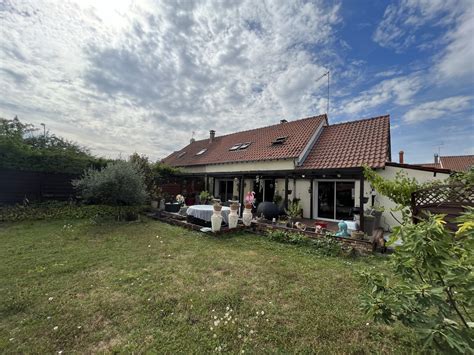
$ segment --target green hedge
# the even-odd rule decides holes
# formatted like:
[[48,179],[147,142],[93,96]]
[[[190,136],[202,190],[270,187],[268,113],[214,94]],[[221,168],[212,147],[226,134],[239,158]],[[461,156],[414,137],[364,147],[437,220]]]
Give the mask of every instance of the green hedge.
[[82,205],[72,204],[65,202],[46,202],[25,206],[20,205],[0,207],[0,222],[9,222],[29,220],[58,219],[106,218],[106,217],[123,219],[128,220],[136,219],[137,215],[145,209],[141,206],[127,206],[121,207],[102,205]]

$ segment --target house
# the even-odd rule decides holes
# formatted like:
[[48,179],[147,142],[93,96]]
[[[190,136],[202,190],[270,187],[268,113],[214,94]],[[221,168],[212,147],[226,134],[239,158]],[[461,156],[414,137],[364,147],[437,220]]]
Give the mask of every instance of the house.
[[[282,120],[278,124],[216,137],[216,131],[211,130],[209,138],[200,140],[191,140],[190,144],[166,157],[163,162],[182,169],[187,180],[198,179],[207,191],[224,201],[234,199],[243,200],[244,193],[255,190],[257,201],[274,201],[279,195],[286,206],[290,201],[296,198],[300,199],[303,209],[303,217],[307,218],[334,221],[345,219],[352,219],[352,208],[361,206],[365,209],[374,205],[382,206],[386,209],[382,217],[383,228],[389,229],[398,223],[389,210],[393,205],[386,197],[378,195],[364,178],[362,166],[366,165],[380,172],[383,177],[392,178],[398,171],[403,170],[421,182],[436,179],[442,179],[449,176],[449,170],[433,167],[414,166],[403,163],[403,152],[401,152],[401,162],[395,164],[391,158],[390,119],[389,115],[335,124],[329,124],[326,114],[292,121]],[[200,191],[188,191],[188,193],[197,193]]]
[[467,171],[474,166],[474,155],[469,155],[447,156],[439,156],[438,154],[434,154],[434,163],[424,163],[419,165],[427,167],[433,167],[447,169],[457,172],[463,172]]

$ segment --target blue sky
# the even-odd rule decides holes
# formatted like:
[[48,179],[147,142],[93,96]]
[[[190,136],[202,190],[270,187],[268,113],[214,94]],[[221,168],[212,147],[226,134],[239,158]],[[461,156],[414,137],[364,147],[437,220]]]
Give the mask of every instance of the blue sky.
[[275,123],[284,118],[291,120],[326,112],[326,80],[315,80],[328,70],[331,74],[331,93],[329,117],[331,123],[390,114],[392,126],[392,156],[395,160],[402,148],[407,162],[430,162],[438,148],[442,155],[474,154],[473,136],[474,120],[474,1],[409,0],[392,2],[374,1],[138,1],[123,0],[107,1],[82,0],[53,2],[3,0],[0,4],[0,116],[20,118],[38,125],[42,122],[55,133],[89,146],[94,153],[110,157],[125,156],[135,151],[158,159],[185,145],[191,137],[206,138],[210,129],[215,129],[218,135]]

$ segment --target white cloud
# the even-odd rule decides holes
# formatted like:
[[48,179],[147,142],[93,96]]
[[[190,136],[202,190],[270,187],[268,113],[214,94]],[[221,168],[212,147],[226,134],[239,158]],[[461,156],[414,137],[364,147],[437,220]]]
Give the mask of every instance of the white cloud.
[[332,49],[335,38],[333,28],[340,20],[338,5],[327,6],[319,2],[229,2],[133,2],[125,0],[104,2],[87,0],[74,2],[5,2],[0,5],[0,58],[1,62],[0,83],[3,93],[0,99],[0,113],[18,116],[34,123],[44,122],[56,133],[90,146],[96,152],[109,155],[127,154],[136,150],[156,158],[162,157],[186,143],[194,130],[202,138],[211,127],[220,134],[276,122],[280,117],[296,118],[325,111],[325,101],[321,97],[320,88],[324,83],[315,83],[313,79],[326,71],[327,56],[337,56]]
[[459,17],[457,25],[454,30],[448,33],[446,38],[449,43],[446,47],[443,54],[439,60],[436,69],[442,78],[450,80],[467,79],[472,84],[474,77],[474,42],[473,38],[474,32],[474,3],[471,2],[464,13]]
[[422,76],[418,73],[414,73],[409,75],[383,80],[369,89],[363,92],[358,96],[342,102],[339,108],[339,112],[350,114],[357,114],[370,113],[375,108],[386,103],[395,103],[402,106],[412,103],[414,96],[422,89],[423,85]]
[[[472,97],[464,96],[456,96],[440,100],[427,102],[418,105],[406,112],[403,119],[407,123],[417,123],[429,120],[433,120],[441,118],[449,118],[454,114],[460,113],[471,110],[471,105]],[[472,112],[468,112],[467,114],[472,116]]]
[[427,25],[434,27],[451,24],[463,11],[463,9],[469,6],[469,0],[404,0],[397,4],[392,4],[388,5],[385,11],[383,19],[377,27],[373,35],[373,40],[383,47],[390,48],[398,52],[402,52],[421,38],[425,41],[424,46],[430,46],[425,42],[429,42],[431,38],[428,36],[420,36],[418,31],[422,26]]

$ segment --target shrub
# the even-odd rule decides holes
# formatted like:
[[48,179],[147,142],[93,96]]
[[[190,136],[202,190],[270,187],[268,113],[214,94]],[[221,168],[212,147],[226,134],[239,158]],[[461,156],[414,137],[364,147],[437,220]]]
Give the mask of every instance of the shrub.
[[474,209],[470,208],[465,215],[458,219],[460,228],[455,235],[444,227],[443,215],[431,216],[417,224],[407,223],[395,229],[394,238],[402,238],[403,244],[396,248],[390,262],[391,271],[400,277],[395,283],[384,274],[367,271],[361,274],[367,286],[367,291],[363,296],[363,309],[377,321],[388,323],[399,321],[416,330],[423,339],[425,348],[445,353],[471,353],[474,346],[474,325],[471,314],[474,306]]
[[38,203],[27,206],[20,205],[0,207],[0,222],[12,222],[28,220],[61,219],[73,219],[96,218],[109,218],[116,217],[120,212],[124,215],[132,214],[135,215],[139,213],[141,208],[136,206],[122,207],[99,205],[81,205],[71,204],[67,202],[53,202]]
[[147,196],[143,176],[138,170],[135,164],[123,161],[118,161],[109,164],[101,170],[90,169],[86,171],[82,179],[73,181],[74,187],[79,190],[84,201],[90,204],[101,204],[115,206],[130,206],[143,204]]
[[284,231],[285,230],[273,229],[268,229],[267,234],[270,239],[281,243],[297,245],[309,247],[309,250],[316,253],[316,254],[328,256],[337,256],[341,254],[342,249],[340,243],[332,237],[328,236],[315,238],[310,238],[305,235],[301,233]]

